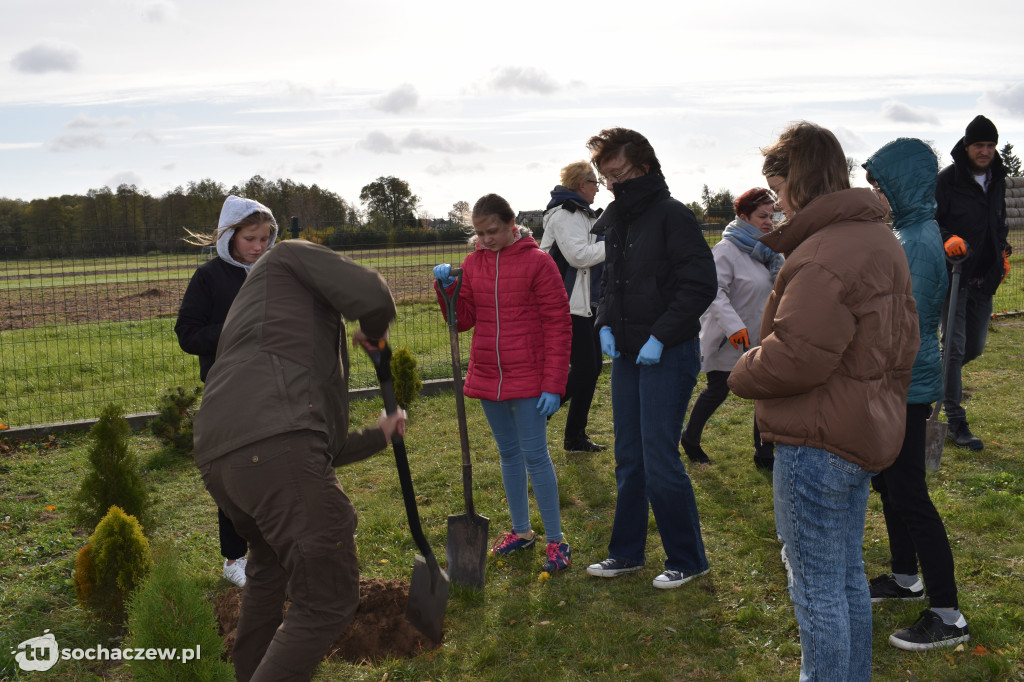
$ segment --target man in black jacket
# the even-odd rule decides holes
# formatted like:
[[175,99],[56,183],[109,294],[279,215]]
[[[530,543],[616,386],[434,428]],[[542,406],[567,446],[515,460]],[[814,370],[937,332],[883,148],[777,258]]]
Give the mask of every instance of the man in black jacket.
[[949,319],[953,320],[943,403],[947,418],[949,439],[959,447],[981,451],[983,442],[971,432],[962,405],[961,367],[982,354],[986,340],[988,326],[993,310],[993,295],[1008,273],[1011,248],[1007,242],[1008,229],[1005,207],[1005,168],[996,149],[998,135],[995,125],[986,117],[979,115],[967,126],[965,134],[952,149],[953,163],[939,173],[936,191],[937,208],[936,215],[947,255],[965,258],[959,283],[957,308],[950,319],[948,294],[942,331],[944,348]]

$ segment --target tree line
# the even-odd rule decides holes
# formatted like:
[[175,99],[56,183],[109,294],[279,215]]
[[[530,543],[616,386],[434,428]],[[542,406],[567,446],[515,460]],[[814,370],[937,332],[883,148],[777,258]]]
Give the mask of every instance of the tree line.
[[405,182],[393,177],[381,177],[363,187],[359,197],[365,208],[354,206],[334,192],[314,184],[310,186],[285,179],[271,181],[257,175],[243,183],[228,187],[211,179],[189,182],[157,197],[131,184],[91,189],[84,195],[66,195],[28,201],[0,197],[0,259],[106,255],[177,251],[187,248],[184,242],[185,230],[212,232],[216,227],[224,200],[230,194],[251,198],[267,206],[278,220],[281,238],[291,238],[293,224],[297,224],[299,236],[335,247],[452,241],[465,238],[464,217],[453,209],[448,219],[436,220],[418,217],[419,201]]

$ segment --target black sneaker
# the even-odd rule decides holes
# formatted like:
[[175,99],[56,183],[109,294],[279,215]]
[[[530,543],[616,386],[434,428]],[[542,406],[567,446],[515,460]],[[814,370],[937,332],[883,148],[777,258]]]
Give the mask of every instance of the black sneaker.
[[886,574],[870,580],[869,585],[870,596],[873,603],[889,600],[924,600],[924,586],[919,578],[913,586],[908,588],[900,585],[892,574]]
[[711,460],[701,447],[699,442],[695,442],[688,439],[684,432],[681,440],[681,444],[685,453],[690,460],[695,463],[706,464],[711,464]]
[[960,643],[969,641],[970,637],[966,621],[962,615],[955,625],[948,625],[944,623],[939,615],[930,610],[924,610],[918,619],[912,626],[898,631],[889,637],[889,641],[892,646],[908,651],[925,651],[937,648],[953,646]]
[[644,563],[636,563],[629,561],[609,558],[599,563],[591,564],[587,569],[587,573],[592,576],[610,578],[627,573],[635,572],[643,569]]
[[947,437],[952,443],[958,447],[976,451],[984,449],[983,442],[971,432],[966,422],[957,422],[948,424]]
[[598,452],[605,450],[608,447],[594,442],[585,434],[575,438],[566,438],[564,441],[564,450],[571,453]]

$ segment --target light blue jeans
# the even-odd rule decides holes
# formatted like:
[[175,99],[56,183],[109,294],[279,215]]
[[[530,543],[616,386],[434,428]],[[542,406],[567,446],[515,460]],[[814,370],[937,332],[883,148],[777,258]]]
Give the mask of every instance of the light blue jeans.
[[514,532],[521,535],[531,531],[527,475],[532,486],[543,524],[547,542],[563,542],[563,537],[560,524],[560,512],[557,480],[553,464],[549,454],[546,435],[547,419],[541,415],[536,406],[540,396],[530,398],[496,401],[481,400],[483,410],[490,426],[499,451],[502,477]]
[[822,449],[776,444],[773,480],[776,525],[783,542],[789,577],[789,588],[799,627],[802,655],[800,680],[856,682],[870,679],[872,632],[871,605],[862,552],[865,517],[871,475],[857,465]]

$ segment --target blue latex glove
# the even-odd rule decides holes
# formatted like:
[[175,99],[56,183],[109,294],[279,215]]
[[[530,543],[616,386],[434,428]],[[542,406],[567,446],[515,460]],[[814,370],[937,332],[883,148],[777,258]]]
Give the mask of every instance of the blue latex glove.
[[599,333],[601,350],[603,354],[607,355],[612,358],[618,358],[620,354],[615,347],[615,342],[613,334],[610,328],[606,326],[601,328]]
[[663,348],[663,344],[652,335],[640,350],[637,359],[637,364],[649,365],[654,365],[659,362]]
[[455,278],[451,277],[450,273],[452,266],[446,262],[433,267],[433,274],[435,278],[443,288],[447,288],[456,282]]
[[560,407],[560,396],[556,394],[543,391],[536,406],[542,417],[548,417],[554,414]]

